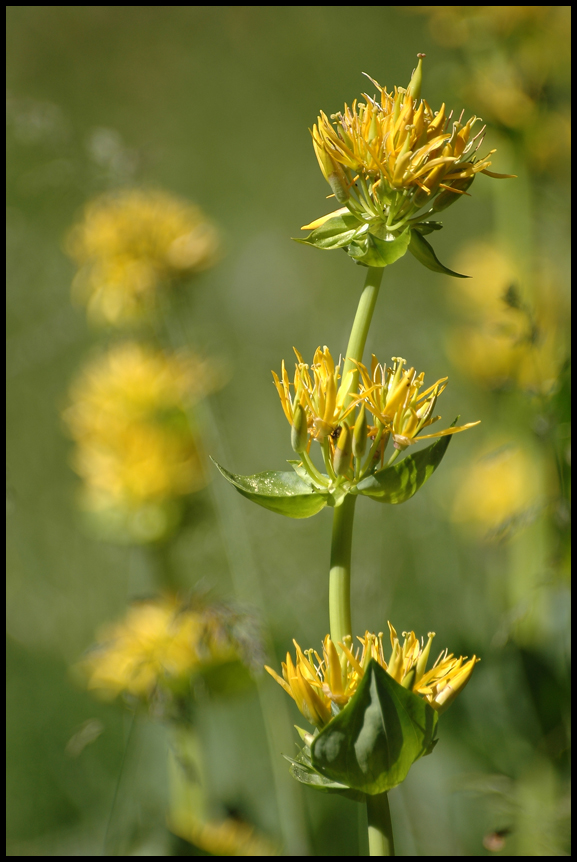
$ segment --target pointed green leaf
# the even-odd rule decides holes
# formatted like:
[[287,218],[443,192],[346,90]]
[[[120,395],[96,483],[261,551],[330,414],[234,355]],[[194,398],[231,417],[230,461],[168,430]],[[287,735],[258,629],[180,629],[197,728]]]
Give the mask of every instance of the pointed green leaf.
[[447,434],[431,445],[407,457],[399,463],[379,471],[363,480],[350,492],[368,496],[381,502],[395,504],[404,502],[412,497],[432,475],[442,460],[452,437]]
[[328,494],[319,492],[293,472],[267,471],[249,476],[236,475],[226,470],[212,459],[221,474],[244,496],[267,509],[292,518],[306,518],[315,514],[328,504]]
[[347,253],[357,262],[367,266],[378,267],[383,267],[393,263],[405,254],[409,246],[411,231],[407,228],[399,236],[383,231],[382,227],[375,225],[370,228],[370,232],[361,237],[357,237],[347,246]]
[[421,757],[431,751],[435,744],[436,712],[423,699],[399,685],[377,662],[371,660],[355,694],[347,706],[322,729],[311,745],[312,767],[327,778],[361,792],[375,794],[387,791],[401,783],[407,775],[412,764]]
[[424,239],[422,232],[417,229],[412,229],[410,239],[409,250],[421,264],[433,271],[460,278],[468,278],[469,276],[463,275],[451,270],[443,265],[438,259],[432,247],[427,240]]
[[315,229],[305,238],[294,238],[297,242],[310,245],[323,250],[337,249],[346,246],[357,234],[361,230],[367,227],[366,223],[351,213],[344,213],[327,220],[319,227]]
[[441,230],[443,228],[443,224],[441,222],[431,221],[425,221],[414,224],[413,229],[423,236],[435,231]]

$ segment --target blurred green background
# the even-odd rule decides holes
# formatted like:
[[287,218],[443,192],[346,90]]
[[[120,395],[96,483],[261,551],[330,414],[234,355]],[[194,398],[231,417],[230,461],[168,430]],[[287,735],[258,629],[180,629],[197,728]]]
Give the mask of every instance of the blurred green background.
[[[152,591],[150,557],[142,548],[101,543],[84,533],[74,504],[78,481],[69,465],[71,449],[60,418],[70,381],[93,345],[106,339],[69,300],[74,267],[63,252],[63,238],[88,198],[121,186],[159,187],[199,203],[224,231],[224,255],[195,283],[180,338],[227,363],[230,382],[211,399],[222,441],[204,440],[207,453],[224,452],[227,467],[241,474],[281,468],[291,453],[288,429],[269,375],[296,346],[307,358],[324,343],[337,355],[344,347],[364,275],[344,254],[322,252],[290,242],[301,226],[331,209],[308,135],[319,109],[334,113],[366,89],[364,70],[388,87],[407,84],[418,52],[427,53],[423,95],[436,109],[441,103],[481,115],[489,125],[485,148],[498,147],[492,169],[518,175],[518,180],[477,179],[468,198],[444,214],[445,230],[434,238],[442,262],[472,266],[491,247],[507,260],[534,336],[527,349],[541,369],[532,374],[486,373],[485,359],[468,363],[467,347],[455,350],[452,332],[481,318],[462,308],[461,283],[423,269],[409,254],[386,273],[367,348],[383,359],[401,355],[433,381],[449,374],[442,419],[483,420],[479,427],[454,439],[441,470],[419,495],[401,507],[382,507],[364,499],[358,508],[354,547],[353,623],[358,632],[383,630],[389,618],[398,630],[436,631],[438,647],[483,658],[469,687],[441,722],[439,745],[390,796],[400,856],[568,855],[568,382],[566,325],[568,297],[568,7],[9,6],[7,110],[8,182],[8,468],[6,493],[8,536],[8,855],[192,855],[168,848],[164,819],[166,757],[162,727],[142,720],[124,760],[127,718],[119,706],[100,704],[70,681],[69,667],[93,641],[96,628],[123,615],[128,599]],[[282,656],[295,637],[302,646],[318,645],[326,632],[330,511],[305,521],[283,520],[222,488],[195,494],[191,516],[168,550],[183,589],[199,583],[218,597],[257,605]],[[201,707],[212,794],[279,843],[281,834],[263,722],[255,691]],[[294,853],[298,855],[367,855],[360,805],[304,791],[295,783]],[[524,453],[530,491],[521,482],[520,503],[502,473],[503,488],[470,477],[482,457],[503,447]],[[243,556],[233,579],[213,500]],[[77,754],[69,742],[89,718],[103,723],[99,737]],[[493,296],[500,278],[488,272],[462,290]],[[275,749],[291,753],[295,737],[287,721]],[[470,502],[487,497],[488,518]],[[109,850],[102,851],[108,822]]]

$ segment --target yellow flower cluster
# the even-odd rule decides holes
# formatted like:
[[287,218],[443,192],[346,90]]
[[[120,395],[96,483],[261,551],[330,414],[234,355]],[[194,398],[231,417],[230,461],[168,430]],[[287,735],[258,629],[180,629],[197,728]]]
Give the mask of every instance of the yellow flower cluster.
[[[294,430],[303,415],[303,437],[306,431],[306,439],[297,451],[302,452],[306,463],[310,465],[307,454],[313,439],[322,444],[327,470],[334,464],[337,447],[344,448],[344,437],[354,435],[356,443],[344,457],[347,463],[341,465],[341,476],[352,470],[352,456],[361,459],[369,441],[370,449],[365,465],[355,471],[355,478],[359,479],[383,461],[385,449],[391,436],[396,450],[402,450],[420,440],[440,437],[460,432],[474,426],[478,421],[426,434],[420,433],[442,417],[433,414],[437,400],[447,384],[445,377],[423,391],[424,373],[417,374],[414,368],[405,368],[406,360],[394,357],[392,366],[381,365],[373,355],[370,373],[363,363],[355,362],[357,371],[349,371],[341,379],[340,362],[336,365],[327,346],[317,349],[311,366],[305,364],[300,353],[295,349],[297,360],[292,384],[283,360],[280,377],[273,371],[273,377],[285,415]],[[351,413],[359,407],[353,431],[349,427]],[[369,425],[366,420],[365,410],[372,414],[373,424]]]
[[128,341],[115,346],[91,360],[74,381],[70,390],[70,403],[64,414],[64,419],[77,446],[73,458],[73,467],[84,481],[81,503],[87,511],[104,516],[114,513],[125,515],[125,525],[134,538],[158,539],[169,526],[172,517],[171,502],[204,486],[206,481],[196,438],[191,431],[186,409],[219,382],[210,365],[186,354],[170,354]]
[[79,267],[73,286],[74,295],[88,306],[88,313],[94,320],[114,325],[122,325],[138,319],[154,306],[157,291],[171,282],[212,266],[218,249],[217,232],[198,207],[161,191],[128,190],[98,197],[87,205],[82,219],[70,232],[66,241],[66,250]]
[[145,601],[132,605],[123,621],[105,627],[99,634],[99,643],[88,655],[80,666],[90,690],[98,691],[104,698],[113,698],[121,694],[148,701],[158,689],[176,692],[185,691],[193,674],[205,667],[238,659],[238,649],[218,614],[207,608],[185,607],[173,597]]
[[392,650],[389,660],[385,661],[382,632],[377,635],[366,632],[364,637],[359,637],[360,646],[353,650],[352,639],[348,638],[346,643],[339,644],[345,659],[343,663],[335,645],[328,634],[324,639],[322,658],[314,649],[302,651],[295,640],[296,657],[294,662],[289,652],[282,666],[282,678],[270,667],[265,668],[295,701],[300,711],[310,723],[321,729],[346,705],[355,693],[370,660],[374,659],[397,682],[422,697],[437,711],[444,711],[468,682],[478,658],[474,656],[468,661],[463,657],[457,658],[443,650],[430,671],[426,670],[434,633],[429,633],[427,643],[418,640],[414,632],[404,633],[402,646],[393,626],[388,622]]
[[[416,223],[433,211],[442,210],[466,192],[478,172],[500,177],[488,170],[494,150],[477,160],[476,153],[483,139],[484,126],[475,136],[472,131],[479,120],[475,116],[463,123],[463,114],[457,120],[444,104],[436,113],[425,100],[420,100],[422,54],[408,88],[395,88],[392,94],[371,78],[380,93],[379,101],[364,93],[362,102],[355,101],[330,119],[322,111],[312,129],[313,144],[321,169],[339,203],[363,219],[380,221],[388,232],[400,230],[410,221]],[[306,227],[313,228],[323,223],[323,218]]]
[[472,275],[470,283],[460,284],[460,292],[451,291],[452,306],[460,307],[464,318],[469,319],[449,330],[446,343],[448,356],[456,366],[480,385],[497,389],[515,384],[521,388],[545,394],[550,392],[555,383],[566,349],[562,323],[564,311],[549,276],[537,278],[538,295],[533,308],[525,299],[518,286],[522,281],[519,271],[508,255],[495,245],[487,242],[478,242],[467,246],[460,252],[456,264]]

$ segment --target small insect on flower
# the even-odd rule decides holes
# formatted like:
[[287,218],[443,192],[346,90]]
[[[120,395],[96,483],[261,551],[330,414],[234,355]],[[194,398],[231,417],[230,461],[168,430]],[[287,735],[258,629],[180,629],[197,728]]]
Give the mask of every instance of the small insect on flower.
[[383,634],[366,634],[358,639],[360,646],[354,648],[351,637],[339,644],[344,660],[328,634],[323,641],[322,656],[313,649],[303,651],[294,640],[296,655],[294,662],[289,652],[282,666],[282,678],[270,666],[265,668],[268,672],[294,700],[301,713],[317,728],[322,728],[345,707],[356,692],[370,660],[374,659],[396,682],[423,698],[438,712],[443,712],[465,686],[470,678],[478,658],[457,657],[443,650],[430,670],[426,669],[435,633],[429,633],[427,642],[419,641],[413,632],[404,633],[402,646],[393,626],[388,622],[392,650],[388,662],[384,655]]

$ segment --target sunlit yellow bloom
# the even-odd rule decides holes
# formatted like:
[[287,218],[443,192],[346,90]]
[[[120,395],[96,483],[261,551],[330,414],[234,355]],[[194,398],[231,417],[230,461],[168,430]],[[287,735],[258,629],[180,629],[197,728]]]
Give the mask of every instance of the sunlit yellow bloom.
[[324,726],[344,707],[355,693],[370,660],[373,659],[400,684],[421,696],[437,711],[444,711],[468,682],[478,658],[474,655],[468,662],[465,656],[457,658],[443,650],[430,670],[426,670],[434,633],[429,633],[427,642],[419,641],[413,632],[404,633],[402,646],[394,629],[389,622],[390,639],[392,648],[389,660],[385,659],[382,632],[377,635],[366,632],[364,637],[357,637],[360,645],[354,648],[351,639],[340,645],[345,657],[344,665],[329,635],[324,638],[322,657],[314,650],[302,651],[295,640],[296,656],[294,663],[289,652],[282,666],[282,677],[269,667],[265,668],[295,701],[299,709],[309,722],[319,728]]
[[393,358],[393,366],[380,365],[373,354],[370,375],[363,363],[357,363],[361,380],[359,400],[363,402],[388,433],[392,435],[395,448],[403,449],[419,440],[434,438],[453,434],[478,425],[479,421],[456,427],[452,427],[428,434],[420,433],[442,417],[433,414],[438,397],[444,390],[447,384],[447,378],[443,378],[421,392],[424,381],[424,371],[417,375],[414,368],[405,369],[406,360],[399,358]]
[[436,113],[420,95],[422,56],[407,88],[396,87],[392,93],[370,78],[379,93],[378,100],[363,94],[363,101],[355,101],[330,118],[322,111],[312,129],[313,146],[323,174],[329,183],[338,202],[367,222],[381,222],[387,231],[398,231],[410,221],[413,225],[430,213],[444,208],[466,192],[478,172],[499,176],[488,171],[494,150],[477,160],[476,153],[483,139],[484,126],[474,135],[474,126],[481,121],[475,116],[463,122],[463,113],[457,118],[443,105]]
[[[316,350],[312,365],[307,365],[298,351],[294,348],[298,361],[295,365],[295,374],[291,383],[283,359],[280,379],[273,370],[274,382],[280,397],[282,406],[289,423],[293,425],[295,407],[299,403],[305,410],[309,432],[313,439],[322,440],[328,437],[355,407],[347,406],[347,398],[355,375],[350,371],[343,380],[340,374],[340,362],[336,365],[327,346]],[[294,392],[290,392],[291,384]]]
[[92,650],[81,664],[89,688],[110,699],[122,694],[147,701],[160,688],[172,691],[185,691],[193,674],[204,667],[238,659],[238,649],[218,614],[207,608],[186,607],[171,597],[140,602],[131,607],[123,621],[104,627],[98,636],[99,645]]
[[[384,463],[384,452],[391,437],[396,450],[403,450],[420,440],[452,435],[480,423],[475,422],[430,433],[421,433],[442,417],[434,414],[435,405],[447,382],[446,377],[423,391],[424,373],[417,375],[413,368],[405,369],[405,359],[395,358],[391,367],[381,366],[373,355],[370,373],[360,361],[354,363],[359,374],[348,372],[342,380],[340,373],[340,364],[335,364],[328,348],[317,348],[311,367],[304,363],[301,354],[295,349],[297,360],[292,384],[283,361],[280,379],[273,371],[274,382],[285,414],[293,430],[291,440],[293,447],[302,457],[304,468],[314,483],[327,486],[330,480],[356,483]],[[308,453],[313,440],[319,441],[328,478],[318,473]],[[374,424],[368,425],[366,411],[372,414]],[[369,450],[363,464],[367,445]]]
[[279,849],[270,842],[251,825],[243,821],[231,818],[221,821],[200,819],[190,810],[171,812],[168,823],[170,829],[176,834],[190,843],[212,855],[229,856],[237,855],[252,856],[268,856],[279,855]]
[[117,325],[139,318],[154,305],[155,293],[166,284],[207,268],[214,263],[218,245],[217,232],[198,207],[161,191],[127,190],[98,197],[87,205],[82,220],[69,232],[65,248],[80,268],[74,282],[74,294],[87,305],[90,316],[95,320]]
[[122,343],[95,357],[79,374],[70,389],[70,402],[63,419],[77,445],[72,458],[73,466],[84,482],[81,500],[83,508],[93,513],[146,513],[144,531],[151,530],[151,538],[158,538],[167,524],[167,514],[161,511],[163,505],[205,486],[206,478],[196,436],[191,430],[187,409],[219,382],[217,373],[210,365],[189,354],[170,354],[134,343]]

